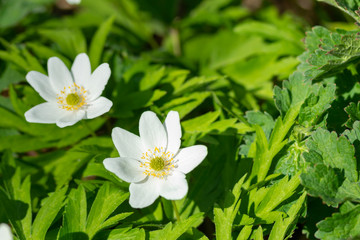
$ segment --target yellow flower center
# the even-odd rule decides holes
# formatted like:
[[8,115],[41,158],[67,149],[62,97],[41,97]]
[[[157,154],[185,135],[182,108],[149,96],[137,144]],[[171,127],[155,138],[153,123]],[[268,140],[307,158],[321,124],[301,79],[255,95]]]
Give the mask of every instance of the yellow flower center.
[[152,150],[148,149],[148,151],[144,153],[143,153],[141,158],[144,162],[140,163],[140,167],[144,168],[144,174],[150,176],[156,177],[162,179],[167,177],[173,170],[173,169],[177,167],[176,163],[177,161],[173,158],[174,156],[175,155],[169,152],[165,152],[163,148],[159,148],[155,147],[154,150]]
[[66,103],[69,105],[76,105],[80,102],[80,98],[78,94],[76,93],[70,93],[66,98]]
[[159,171],[163,170],[165,166],[165,162],[163,158],[161,157],[156,157],[150,160],[150,166],[153,170],[158,171]]
[[57,94],[57,104],[58,102],[60,108],[70,111],[76,110],[87,104],[86,103],[87,91],[81,85],[81,87],[74,83],[73,85],[66,87]]

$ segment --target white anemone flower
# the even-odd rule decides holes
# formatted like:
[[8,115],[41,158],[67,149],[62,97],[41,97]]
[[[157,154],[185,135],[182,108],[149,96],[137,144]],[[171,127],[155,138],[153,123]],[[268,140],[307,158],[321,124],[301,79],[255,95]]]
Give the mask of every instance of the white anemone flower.
[[70,72],[63,62],[58,57],[51,57],[48,61],[48,71],[49,77],[43,74],[35,71],[30,71],[26,76],[27,81],[40,95],[47,102],[37,105],[26,112],[25,117],[28,122],[39,123],[55,123],[60,128],[73,125],[82,119],[90,119],[95,118],[109,111],[113,103],[109,99],[100,96],[105,88],[111,73],[108,63],[104,63],[97,67],[93,73],[91,73],[91,67],[89,57],[84,53],[80,53],[75,59]]
[[3,240],[11,240],[13,239],[12,234],[10,227],[6,224],[5,223],[1,223],[0,226],[0,239]]
[[134,208],[143,208],[149,206],[160,196],[170,200],[177,200],[181,199],[187,194],[188,186],[185,175],[191,171],[203,161],[207,154],[207,147],[202,145],[197,145],[180,149],[181,141],[181,129],[179,115],[177,111],[170,111],[165,120],[163,125],[154,112],[148,111],[142,114],[140,118],[139,127],[140,137],[120,128],[114,128],[112,132],[112,137],[114,144],[120,155],[118,158],[108,158],[104,160],[103,164],[108,171],[112,172],[124,181],[131,183],[129,188],[130,194],[129,204]]
[[71,5],[77,5],[81,3],[81,0],[66,0],[67,3]]

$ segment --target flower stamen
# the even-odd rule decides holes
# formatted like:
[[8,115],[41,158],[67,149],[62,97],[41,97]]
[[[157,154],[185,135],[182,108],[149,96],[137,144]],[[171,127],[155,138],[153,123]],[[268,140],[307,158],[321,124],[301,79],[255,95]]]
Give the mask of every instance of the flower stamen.
[[177,167],[176,163],[177,161],[173,158],[174,156],[175,155],[169,152],[165,152],[163,148],[159,148],[155,147],[153,151],[149,149],[148,150],[147,152],[143,153],[141,159],[145,160],[143,161],[145,162],[140,163],[140,167],[145,168],[144,172],[143,173],[148,176],[151,176],[163,179],[164,178],[165,178],[172,173],[173,169]]
[[87,91],[81,85],[81,87],[74,83],[74,84],[70,86],[64,87],[64,89],[60,91],[60,94],[57,94],[57,104],[58,102],[60,108],[70,111],[76,110],[87,104],[86,103]]

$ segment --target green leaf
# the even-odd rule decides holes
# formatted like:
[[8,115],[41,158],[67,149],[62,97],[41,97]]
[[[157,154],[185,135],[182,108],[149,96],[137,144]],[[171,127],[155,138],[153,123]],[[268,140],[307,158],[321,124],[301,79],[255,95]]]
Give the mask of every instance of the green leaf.
[[181,123],[183,127],[185,132],[190,133],[198,133],[211,131],[209,128],[210,125],[219,117],[220,113],[221,112],[218,111],[214,112],[209,112],[207,113],[192,119],[187,120]]
[[38,58],[48,59],[55,56],[59,58],[64,62],[66,66],[71,66],[71,62],[65,57],[61,54],[54,50],[46,46],[40,44],[36,42],[30,42],[26,43],[26,46],[32,50]]
[[7,88],[11,84],[17,83],[24,80],[24,78],[23,74],[14,69],[14,65],[10,64],[7,64],[5,70],[1,73],[0,78],[0,91],[1,91]]
[[[72,59],[74,59],[75,58],[77,54],[81,53],[86,52],[86,40],[83,34],[80,30],[75,28],[76,29],[41,29],[38,31],[40,35],[49,39],[58,45],[62,53],[63,53],[68,57]],[[68,68],[71,66],[67,66]]]
[[121,229],[113,229],[109,231],[102,231],[97,234],[96,235],[93,239],[94,240],[105,240],[103,239],[112,240],[120,240],[118,239],[125,240],[145,240],[145,233],[144,229],[134,228],[130,230],[128,229],[124,229],[126,230],[119,228]]
[[324,87],[317,84],[312,86],[312,92],[306,100],[302,106],[299,115],[299,120],[298,118],[299,123],[305,127],[310,127],[315,125],[318,121],[324,112],[329,108],[331,103],[335,98],[335,94],[336,86],[333,84],[329,84]]
[[1,167],[5,188],[6,186],[7,194],[0,188],[0,198],[4,208],[3,210],[6,214],[14,227],[20,239],[25,239],[30,238],[31,234],[32,213],[31,204],[30,188],[31,186],[30,180],[30,176],[27,176],[21,184],[21,169],[18,167],[16,167],[15,161],[10,151],[5,151],[5,152],[2,158]]
[[270,22],[263,22],[252,20],[241,23],[234,27],[235,32],[243,34],[252,34],[250,35],[256,34],[260,35],[272,40],[285,40],[293,43],[293,44],[298,46],[299,50],[303,50],[303,46],[300,40],[303,38],[303,33],[292,26],[290,26],[287,24],[277,25]]
[[203,219],[203,213],[197,213],[192,216],[186,219],[176,223],[174,226],[171,222],[169,223],[161,230],[154,231],[150,232],[150,239],[169,240],[175,240],[177,239],[189,229],[193,227],[195,228],[199,226],[202,223]]
[[165,111],[169,111],[171,110],[178,111],[181,119],[184,117],[197,107],[207,98],[211,96],[212,95],[208,92],[196,92],[183,97],[176,98],[170,101],[169,101],[160,108],[160,110]]
[[253,232],[253,236],[254,240],[261,240],[265,239],[263,237],[263,230],[261,226],[259,226],[258,229]]
[[246,113],[246,117],[249,123],[251,124],[255,124],[261,126],[268,140],[270,136],[270,134],[275,124],[275,122],[272,117],[272,116],[265,112],[266,113],[263,113],[259,111],[247,111]]
[[[358,177],[356,166],[356,161],[354,158],[355,151],[354,148],[347,139],[346,137],[342,136],[338,137],[335,132],[330,132],[326,130],[320,128],[314,132],[308,140],[306,144],[309,149],[315,151],[320,154],[325,165],[344,170],[345,176],[347,178],[351,181],[357,181]],[[308,159],[305,157],[306,161]]]
[[[299,171],[304,169],[307,165],[302,154],[304,153],[302,152],[307,152],[308,150],[305,144],[305,141],[298,141],[296,138],[286,150],[286,153],[281,156],[276,165],[275,173],[281,173],[285,175],[293,176]],[[296,129],[296,125],[293,129],[294,130]],[[298,133],[301,134],[303,133]]]
[[220,240],[228,240],[232,239],[232,226],[239,209],[241,201],[240,197],[242,190],[242,186],[246,177],[246,174],[236,183],[231,192],[227,192],[225,196],[224,205],[224,209],[222,209],[218,206],[215,206],[214,211],[214,218],[216,238]]
[[[128,198],[129,194],[122,191],[117,187],[113,185],[108,182],[106,182],[99,190],[89,213],[87,222],[86,227],[86,231],[90,239],[100,230],[105,227],[110,226],[104,222],[107,220],[107,219],[116,209],[120,204]],[[122,217],[126,217],[125,215],[121,215]],[[115,222],[113,221],[110,223],[112,224]]]
[[304,192],[301,196],[290,208],[287,212],[287,216],[283,218],[284,217],[280,217],[274,224],[269,237],[269,240],[285,239],[286,234],[288,233],[290,238],[292,233],[290,232],[289,234],[289,232],[291,225],[296,225],[296,219],[299,217],[301,208],[304,204],[306,197],[306,192]]
[[300,183],[299,173],[298,175],[293,176],[289,181],[288,176],[286,176],[278,182],[270,187],[267,191],[265,195],[258,206],[257,206],[255,210],[255,214],[260,217],[263,215],[272,211],[280,204],[284,201],[292,196],[295,192]]
[[160,67],[156,66],[148,66],[148,67],[144,76],[141,80],[139,84],[139,89],[142,91],[151,89],[159,83],[164,76],[165,74],[165,68],[164,66]]
[[14,26],[23,20],[29,13],[41,14],[44,10],[43,6],[44,2],[34,1],[33,1],[11,0],[13,1],[2,1],[1,3],[0,14],[0,29],[5,29]]
[[351,131],[347,129],[347,130],[344,131],[344,135],[347,136],[347,137],[352,144],[357,143],[354,141],[359,140],[360,140],[360,121],[355,121],[351,127],[354,128]]
[[324,76],[331,75],[342,70],[357,60],[360,56],[360,43],[357,31],[349,31],[339,30],[336,32],[332,32],[323,27],[317,26],[306,34],[305,44],[307,49],[299,58],[301,62],[297,70],[305,74],[306,79],[315,79]]
[[184,83],[176,87],[175,87],[173,95],[181,95],[188,92],[192,92],[206,85],[209,85],[219,79],[215,77],[210,77],[201,76],[197,77],[194,77],[185,81]]
[[[317,163],[317,165],[313,167],[308,169],[307,172],[301,175],[302,183],[305,187],[309,194],[313,196],[321,197],[328,205],[337,206],[338,203],[343,200],[336,198],[337,193],[339,188],[343,183],[345,179],[343,172],[339,169],[330,167],[323,164]],[[310,151],[310,154],[305,154],[305,159],[309,160],[311,157],[313,162],[315,153],[314,151]]]
[[121,213],[109,218],[110,219],[108,219],[102,224],[101,224],[100,228],[102,229],[109,228],[109,227],[117,224],[122,220],[133,214],[132,212],[127,212],[125,213]]
[[281,90],[278,86],[274,87],[274,96],[275,104],[282,116],[286,115],[290,108],[295,108],[300,110],[301,105],[302,105],[308,96],[311,90],[311,85],[310,81],[305,80],[304,75],[298,72],[294,72],[289,78],[289,81],[283,81],[283,87]]
[[356,20],[358,25],[360,24],[360,14],[359,10],[360,6],[360,2],[357,0],[319,0],[317,1],[325,2],[333,6],[338,8],[348,14]]
[[63,206],[63,202],[65,198],[65,194],[67,190],[67,186],[53,193],[47,198],[43,201],[43,204],[38,213],[33,223],[32,230],[32,239],[37,239],[41,240],[45,239],[46,234],[56,216],[62,207]]
[[355,121],[360,120],[360,102],[359,102],[356,104],[352,102],[344,109],[346,113],[347,113],[349,118],[345,124],[347,128],[352,128],[353,125]]
[[326,240],[343,239],[358,239],[360,236],[360,204],[350,211],[343,213],[336,213],[322,221],[317,224],[318,230],[315,234],[317,238]]
[[86,228],[87,210],[87,202],[85,190],[81,184],[77,190],[73,189],[68,196],[67,202],[63,216],[63,225],[60,231],[60,239],[76,240],[77,236],[71,233],[76,233],[85,232]]
[[106,21],[102,23],[94,35],[89,48],[89,56],[91,64],[93,71],[99,65],[101,56],[102,53],[104,48],[106,39],[112,27],[113,23],[115,19],[115,16],[111,16],[113,17],[109,17]]
[[250,236],[252,232],[252,226],[250,225],[245,225],[240,232],[237,238],[237,240],[244,240],[249,239]]
[[307,141],[308,153],[303,153],[304,159],[308,163],[308,167],[305,172],[301,174],[301,180],[306,189],[311,195],[320,197],[329,205],[335,206],[335,207],[346,199],[350,199],[359,194],[359,188],[355,187],[359,178],[356,170],[356,161],[354,157],[355,152],[353,147],[344,135],[338,138],[336,133],[331,133],[326,130],[319,128]]

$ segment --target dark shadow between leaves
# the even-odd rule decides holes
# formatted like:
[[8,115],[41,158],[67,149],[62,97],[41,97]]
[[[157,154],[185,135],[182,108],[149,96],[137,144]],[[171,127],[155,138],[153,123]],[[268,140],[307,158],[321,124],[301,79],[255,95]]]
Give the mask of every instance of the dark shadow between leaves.
[[9,199],[5,192],[1,190],[0,193],[0,200],[3,211],[5,211],[8,218],[12,221],[16,221],[24,219],[28,210],[29,206],[25,203],[21,201]]

